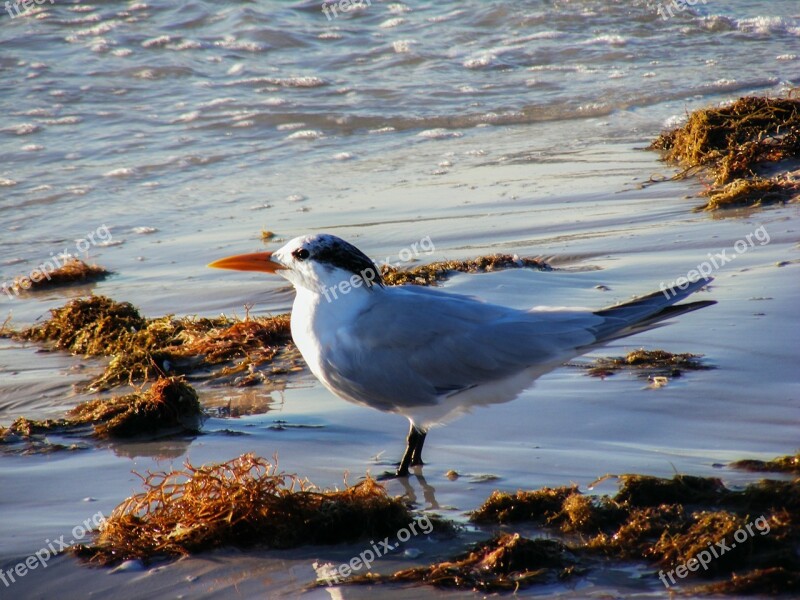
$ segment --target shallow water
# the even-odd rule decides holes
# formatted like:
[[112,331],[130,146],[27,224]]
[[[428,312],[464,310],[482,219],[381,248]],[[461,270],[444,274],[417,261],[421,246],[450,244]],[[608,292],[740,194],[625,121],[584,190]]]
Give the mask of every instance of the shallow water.
[[[584,488],[603,473],[712,474],[735,486],[756,477],[719,467],[739,457],[768,458],[797,448],[798,207],[713,214],[691,212],[702,186],[692,181],[642,185],[674,172],[640,147],[691,109],[752,92],[779,93],[800,76],[800,15],[795,1],[703,3],[664,21],[649,2],[540,2],[378,3],[328,22],[317,3],[55,3],[15,19],[0,14],[0,101],[5,109],[0,134],[0,285],[63,251],[84,253],[116,274],[100,284],[9,298],[0,292],[0,307],[16,327],[34,322],[68,299],[92,291],[135,303],[146,315],[242,313],[250,302],[256,314],[288,311],[293,294],[283,283],[255,275],[208,270],[204,264],[226,254],[257,249],[262,227],[284,239],[321,229],[350,239],[376,260],[397,263],[404,249],[428,235],[436,247],[420,261],[502,252],[544,257],[560,270],[552,272],[515,271],[451,278],[446,288],[521,307],[544,304],[598,307],[654,290],[762,227],[769,236],[714,273],[717,278],[707,295],[720,303],[663,328],[616,343],[593,356],[618,355],[639,347],[703,354],[715,370],[692,372],[658,390],[630,374],[595,380],[572,366],[550,373],[514,402],[480,410],[429,435],[424,482],[409,480],[419,504],[460,520],[493,490],[579,483]],[[147,443],[113,443],[71,452],[0,459],[0,566],[7,569],[98,511],[106,513],[140,486],[136,471],[227,460],[247,451],[280,457],[281,467],[326,486],[386,469],[402,450],[405,420],[348,405],[304,375],[275,390],[198,387],[204,404],[244,416],[211,418],[198,437]],[[294,595],[313,578],[312,560],[345,560],[353,548],[307,548],[287,553],[216,553],[148,571],[107,574],[61,556],[13,585],[14,597],[42,596],[57,589],[60,597],[155,594],[201,597]],[[98,363],[0,340],[0,424],[20,416],[53,418],[88,396],[73,389],[99,367]],[[627,569],[581,580],[581,594],[664,595],[652,572]],[[372,597],[372,589],[345,589],[341,597]],[[412,562],[393,556],[379,570]],[[421,545],[423,562],[440,551]],[[443,477],[450,468],[464,475],[454,482]],[[572,592],[533,588],[528,595]],[[613,493],[613,480],[596,490]],[[391,493],[409,492],[393,481]],[[330,597],[326,589],[307,597]],[[425,590],[430,597],[453,595]]]

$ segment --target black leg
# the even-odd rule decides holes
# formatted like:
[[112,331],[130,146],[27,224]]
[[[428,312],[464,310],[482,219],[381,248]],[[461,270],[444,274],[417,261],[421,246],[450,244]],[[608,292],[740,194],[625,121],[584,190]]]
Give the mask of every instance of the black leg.
[[[400,464],[396,472],[396,477],[408,477],[409,473],[409,466],[414,466],[421,465],[421,452],[426,434],[412,425],[411,425],[407,439],[407,446]],[[415,458],[420,461],[415,463]]]
[[395,473],[387,472],[377,478],[381,481],[396,478],[404,478],[409,476],[409,467],[423,465],[421,454],[426,435],[425,432],[411,425],[407,439],[407,445],[402,459]]
[[412,453],[411,459],[410,466],[421,466],[425,464],[422,460],[422,450],[425,440],[427,432],[420,431],[417,440],[417,444]]

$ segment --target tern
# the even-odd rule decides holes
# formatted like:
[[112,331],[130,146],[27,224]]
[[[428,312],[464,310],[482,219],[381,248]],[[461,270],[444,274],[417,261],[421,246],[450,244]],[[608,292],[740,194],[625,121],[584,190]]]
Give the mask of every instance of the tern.
[[535,379],[579,355],[615,340],[659,326],[664,320],[717,303],[710,300],[676,304],[712,281],[701,279],[599,310],[539,307],[520,310],[422,286],[385,286],[376,263],[353,245],[329,233],[296,237],[277,250],[232,256],[209,263],[209,267],[279,274],[293,284],[296,294],[291,313],[291,336],[312,372],[333,394],[356,404],[405,416],[411,422],[405,452],[393,477],[408,477],[410,467],[422,466],[422,450],[429,428],[449,421],[476,406],[508,401],[521,394]]

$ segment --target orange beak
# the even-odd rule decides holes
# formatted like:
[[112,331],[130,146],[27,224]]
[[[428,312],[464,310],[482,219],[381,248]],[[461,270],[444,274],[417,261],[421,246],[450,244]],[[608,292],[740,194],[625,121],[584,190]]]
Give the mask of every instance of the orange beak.
[[271,259],[272,252],[258,252],[231,256],[220,259],[208,264],[208,267],[244,271],[257,271],[270,273],[274,273],[278,270],[287,268]]

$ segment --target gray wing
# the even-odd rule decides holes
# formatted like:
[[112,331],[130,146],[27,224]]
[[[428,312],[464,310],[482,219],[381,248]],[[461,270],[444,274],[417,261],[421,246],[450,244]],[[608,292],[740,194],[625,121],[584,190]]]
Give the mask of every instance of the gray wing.
[[589,330],[604,320],[588,311],[568,310],[521,311],[424,288],[382,288],[374,301],[359,317],[355,324],[338,330],[334,352],[327,354],[326,373],[339,390],[357,401],[369,401],[372,406],[387,410],[396,405],[407,406],[433,404],[441,396],[507,377],[530,367],[562,362],[575,354],[578,347],[593,343],[597,337]]

